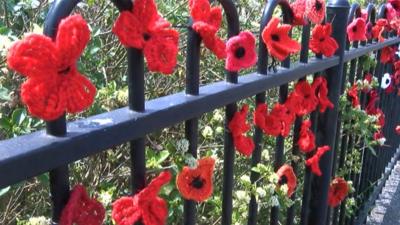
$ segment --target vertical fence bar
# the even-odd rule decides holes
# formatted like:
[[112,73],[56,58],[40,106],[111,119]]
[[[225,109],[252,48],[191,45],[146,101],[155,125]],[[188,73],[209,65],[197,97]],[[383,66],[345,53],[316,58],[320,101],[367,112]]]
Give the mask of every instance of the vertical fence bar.
[[[234,169],[235,151],[233,143],[233,139],[228,127],[229,122],[232,118],[237,109],[236,103],[231,103],[225,107],[225,121],[224,144],[224,158],[222,200],[222,214],[221,225],[230,225],[232,222],[232,193],[234,184],[233,180],[234,176]],[[238,15],[235,4],[230,0],[219,0],[225,12],[227,20],[228,26],[228,38],[229,38],[238,34],[240,29],[239,26],[239,20]],[[232,72],[226,71],[226,82],[233,84],[236,84],[238,81],[238,72]]]
[[[332,22],[333,30],[333,36],[339,45],[339,49],[336,51],[335,55],[339,56],[339,65],[338,65],[327,70],[327,78],[329,90],[329,98],[335,106],[334,109],[328,109],[324,114],[320,115],[318,123],[318,135],[321,139],[321,144],[324,145],[334,146],[338,115],[338,102],[340,93],[340,89],[343,77],[344,56],[346,32],[347,21],[342,18],[347,18],[350,6],[347,0],[332,0],[328,2],[327,11],[327,18],[330,22],[334,16],[336,19]],[[310,225],[321,225],[326,222],[327,210],[327,195],[330,182],[333,157],[333,149],[323,155],[320,162],[322,174],[321,178],[316,176],[312,183],[312,192],[310,208],[310,215],[308,223]]]
[[[187,48],[186,75],[186,94],[193,95],[199,95],[199,78],[200,50],[201,38],[192,28],[192,21],[193,20],[189,19]],[[189,142],[189,148],[188,152],[194,157],[197,158],[198,138],[198,118],[194,118],[185,122],[185,133],[186,137]],[[184,216],[183,220],[184,225],[194,225],[196,222],[196,202],[191,200],[185,200],[184,207]]]

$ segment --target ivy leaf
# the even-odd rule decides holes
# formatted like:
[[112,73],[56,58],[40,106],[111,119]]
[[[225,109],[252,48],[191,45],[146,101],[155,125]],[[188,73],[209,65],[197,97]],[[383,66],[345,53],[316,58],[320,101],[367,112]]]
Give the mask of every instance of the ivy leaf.
[[374,150],[375,149],[370,146],[368,146],[368,148],[375,157],[377,156],[376,151]]

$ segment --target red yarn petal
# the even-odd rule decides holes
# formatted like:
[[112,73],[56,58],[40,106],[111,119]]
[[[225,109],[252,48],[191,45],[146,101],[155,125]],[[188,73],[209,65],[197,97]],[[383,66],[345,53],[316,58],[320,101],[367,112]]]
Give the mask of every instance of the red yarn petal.
[[331,183],[329,188],[328,195],[328,205],[331,207],[335,207],[339,205],[345,198],[347,195],[349,191],[349,188],[347,183],[344,179],[340,177],[336,177]]
[[367,28],[365,20],[362,18],[357,18],[353,20],[347,27],[348,40],[351,42],[352,41],[363,41],[367,39],[366,34]]
[[317,54],[322,54],[327,57],[329,57],[333,55],[336,51],[338,47],[338,45],[334,38],[331,37],[332,28],[330,23],[328,23],[324,25],[316,25],[314,28],[312,32],[312,36],[309,43],[309,46],[312,51]]
[[316,146],[315,141],[315,137],[314,133],[310,130],[311,126],[311,121],[309,120],[305,120],[307,121],[303,121],[301,127],[300,132],[300,136],[298,142],[299,148],[302,152],[307,153],[308,153],[315,149]]
[[285,177],[286,179],[286,183],[288,188],[287,195],[289,197],[291,197],[295,190],[297,185],[297,178],[292,167],[290,165],[284,164],[284,165],[280,167],[276,173],[278,175],[279,179],[278,186],[282,184],[281,182],[285,179],[282,178]]
[[189,0],[189,7],[191,16],[193,20],[198,21],[205,21],[209,19],[211,7],[210,4],[208,0]]
[[310,158],[306,160],[306,166],[307,166],[311,167],[311,171],[316,175],[321,177],[322,173],[320,169],[319,162],[321,158],[326,152],[330,150],[330,146],[326,146],[328,145],[322,147],[318,147],[317,149],[317,152]]
[[325,1],[323,0],[306,0],[306,6],[305,13],[307,18],[312,22],[316,24],[318,24],[322,22],[324,20],[325,16]]
[[58,66],[61,70],[65,69],[74,64],[78,59],[82,53],[85,47],[90,39],[90,32],[87,24],[85,20],[79,15],[73,15],[61,20],[59,25],[55,42],[57,48],[58,58],[59,59]]
[[140,49],[142,49],[144,45],[145,41],[143,36],[144,30],[142,26],[141,21],[128,11],[123,11],[116,20],[112,29],[113,33],[115,33],[119,39],[122,45],[126,47],[130,47]]
[[121,198],[115,201],[112,206],[112,217],[116,223],[116,224],[121,225],[131,225],[133,224],[141,218],[141,214],[142,212],[140,210],[136,210],[136,208],[134,200],[132,197],[121,197]]
[[10,48],[7,55],[7,63],[10,68],[25,76],[34,78],[41,77],[48,77],[55,76],[54,72],[58,63],[56,47],[55,46],[51,39],[43,35],[35,34],[30,34],[20,41],[15,42]]
[[255,49],[256,45],[256,41],[254,36],[250,31],[245,31],[236,36],[229,39],[226,45],[227,56],[225,65],[225,69],[229,71],[238,71],[242,69],[248,68],[252,66],[256,63],[257,59],[257,55]]
[[154,0],[135,0],[133,6],[132,12],[135,17],[141,22],[141,26],[145,27],[149,27],[153,26],[160,17],[157,10],[157,6]]
[[236,148],[239,152],[245,156],[249,157],[252,153],[254,149],[255,145],[252,138],[251,137],[247,137],[243,135],[238,136],[234,137],[233,141]]

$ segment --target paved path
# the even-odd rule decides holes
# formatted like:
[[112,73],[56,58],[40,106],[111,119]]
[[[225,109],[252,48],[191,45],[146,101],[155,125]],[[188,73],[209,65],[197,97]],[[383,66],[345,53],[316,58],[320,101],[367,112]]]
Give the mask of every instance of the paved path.
[[384,188],[377,201],[370,215],[367,220],[367,225],[400,225],[400,160],[395,166],[393,171],[386,183]]

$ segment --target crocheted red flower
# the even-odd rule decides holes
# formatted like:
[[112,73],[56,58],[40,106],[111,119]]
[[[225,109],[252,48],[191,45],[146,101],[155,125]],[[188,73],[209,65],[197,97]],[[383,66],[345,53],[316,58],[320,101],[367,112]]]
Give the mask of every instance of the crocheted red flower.
[[338,47],[338,45],[335,39],[331,37],[332,29],[331,25],[332,24],[328,23],[323,25],[321,24],[316,25],[312,31],[312,35],[309,44],[310,49],[316,54],[322,54],[327,57],[331,57],[336,51]]
[[397,16],[400,16],[400,0],[388,0],[388,3],[391,4],[392,7],[396,10],[397,14]]
[[400,125],[397,125],[395,129],[397,135],[400,135]]
[[359,106],[360,106],[360,104],[358,94],[358,88],[357,84],[353,84],[353,86],[348,90],[347,95],[349,99],[352,103],[352,106],[355,108]]
[[312,22],[316,24],[318,24],[322,22],[324,20],[325,16],[325,1],[323,0],[306,0],[306,8],[305,13],[307,18]]
[[373,26],[374,25],[370,22],[369,21],[366,25],[366,37],[368,40],[372,38],[373,36],[372,30]]
[[269,128],[269,123],[273,124],[276,123],[271,121],[273,120],[278,121],[281,125],[279,130],[281,136],[286,137],[289,135],[291,128],[296,116],[295,112],[290,110],[285,104],[276,103],[272,109],[269,116],[266,117],[266,130],[270,130],[274,128],[274,126],[270,127]]
[[302,116],[310,113],[315,110],[319,102],[319,101],[316,95],[315,96],[315,91],[310,84],[306,81],[299,81],[296,85],[294,90],[290,95],[288,99],[288,104],[291,105],[290,108],[294,108],[297,110],[295,111],[298,116]]
[[331,207],[336,207],[340,204],[342,200],[344,200],[348,193],[349,189],[347,182],[347,181],[340,177],[336,177],[331,183],[329,188],[328,195],[328,205]]
[[363,41],[367,39],[366,34],[366,23],[364,19],[362,18],[355,18],[347,27],[347,31],[348,39],[350,42],[353,41]]
[[102,204],[95,199],[91,199],[88,195],[84,186],[80,185],[76,185],[71,192],[68,202],[64,208],[62,212],[60,220],[59,225],[99,225],[103,224],[103,221],[105,217],[105,210]]
[[292,25],[296,25],[303,26],[307,24],[307,22],[305,18],[306,2],[306,0],[297,0],[290,4],[290,7],[293,13],[293,20]]
[[376,142],[377,141],[380,139],[384,138],[384,136],[382,130],[379,130],[375,132],[373,136],[373,138]]
[[244,105],[240,111],[235,113],[233,117],[229,123],[228,126],[232,134],[234,145],[237,150],[241,153],[246,156],[250,156],[252,153],[254,149],[254,143],[252,138],[251,137],[247,137],[243,134],[250,130],[250,126],[246,121],[246,119],[248,111],[248,105]]
[[378,114],[378,108],[376,107],[376,103],[379,99],[378,94],[376,90],[371,90],[368,95],[369,97],[369,99],[365,110],[368,115],[374,115]]
[[311,170],[315,175],[320,176],[322,175],[322,173],[320,169],[319,163],[320,159],[325,153],[326,152],[330,150],[330,146],[326,146],[320,147],[317,148],[317,152],[310,158],[306,160],[306,166],[310,166],[311,168]]
[[278,187],[282,185],[286,184],[288,188],[287,195],[290,198],[294,192],[296,188],[297,184],[297,179],[292,167],[289,165],[285,164],[281,166],[276,173],[277,174],[279,178],[278,183]]
[[156,4],[154,0],[135,0],[131,11],[125,11],[121,12],[114,25],[112,31],[116,34],[120,41],[124,46],[143,50],[144,55],[147,61],[149,71],[160,72],[164,74],[172,74],[175,68],[177,61],[179,34],[176,30],[170,28],[170,23],[162,18],[158,13]]
[[159,174],[159,176],[152,180],[149,185],[138,193],[133,196],[128,196],[122,197],[114,202],[112,206],[112,217],[117,225],[130,225],[134,224],[140,220],[144,225],[164,225],[168,216],[168,209],[167,202],[163,199],[157,196],[162,186],[168,183],[171,179],[171,175],[169,171],[164,171]]
[[254,65],[257,60],[257,56],[255,48],[256,46],[256,40],[253,34],[248,31],[243,31],[237,36],[230,38],[226,44],[227,58],[226,57],[225,68],[229,71],[237,72],[242,69],[248,68]]
[[325,112],[327,108],[333,109],[334,107],[333,103],[329,100],[328,96],[328,92],[327,81],[325,77],[320,76],[316,78],[315,78],[312,84],[312,88],[314,91],[318,99],[320,108],[319,109],[321,113]]
[[198,160],[198,164],[196,168],[192,168],[185,166],[180,173],[178,173],[176,180],[176,184],[179,191],[184,198],[189,200],[193,200],[199,202],[205,201],[207,199],[212,195],[213,189],[213,180],[212,180],[215,161],[212,157],[207,157]]
[[189,0],[189,6],[191,15],[194,22],[193,23],[192,27],[201,37],[205,46],[215,54],[217,58],[222,59],[226,57],[226,48],[225,44],[223,40],[216,35],[221,25],[222,17],[222,11],[220,7],[211,7],[208,0]]
[[71,113],[77,113],[83,111],[91,105],[94,99],[96,89],[93,85],[87,78],[80,74],[77,68],[77,61],[90,38],[90,32],[86,22],[80,15],[74,15],[61,20],[58,29],[57,35],[53,42],[51,38],[37,34],[31,34],[13,44],[9,50],[7,57],[7,62],[9,67],[28,78],[21,86],[21,95],[23,103],[27,105],[29,113],[34,116],[49,121],[57,119],[66,112]]
[[392,19],[396,18],[397,14],[397,11],[393,8],[392,4],[388,3],[386,3],[385,12],[386,19],[389,21],[394,20]]
[[385,64],[390,63],[394,61],[396,52],[396,48],[390,47],[392,46],[386,46],[388,47],[384,47],[381,51],[381,55],[380,59],[381,63]]
[[302,122],[302,123],[300,131],[300,136],[298,142],[299,148],[302,152],[307,153],[308,153],[315,149],[316,145],[315,144],[315,137],[314,133],[310,130],[311,126],[311,122],[310,120],[306,120]]
[[262,33],[262,37],[263,41],[267,47],[270,54],[274,57],[281,61],[282,61],[289,56],[289,54],[298,52],[301,48],[300,44],[288,36],[288,32],[291,30],[292,26],[287,24],[279,25],[279,18],[273,17],[264,29]]
[[378,119],[377,124],[382,128],[385,124],[385,115],[383,111],[379,108],[377,110],[377,114],[375,115],[378,115]]
[[376,39],[378,39],[379,42],[383,42],[384,41],[383,32],[385,31],[385,27],[389,24],[388,23],[386,19],[379,19],[373,27],[372,30],[372,37]]

